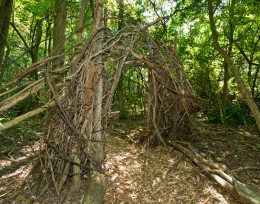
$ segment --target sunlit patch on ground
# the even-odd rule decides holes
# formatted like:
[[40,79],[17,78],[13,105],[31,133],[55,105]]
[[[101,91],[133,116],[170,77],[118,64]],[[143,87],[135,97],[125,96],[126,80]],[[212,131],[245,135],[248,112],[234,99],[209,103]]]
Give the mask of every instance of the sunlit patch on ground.
[[[238,203],[233,198],[220,188],[178,151],[174,151],[170,154],[164,147],[150,148],[146,148],[138,143],[140,137],[144,134],[144,130],[140,124],[145,119],[141,118],[140,119],[131,121],[127,120],[117,124],[119,135],[109,135],[106,148],[107,156],[105,163],[108,186],[105,198],[105,203],[114,203],[119,204],[134,203],[147,204],[145,203],[186,204],[234,204]],[[214,159],[221,156],[225,158],[220,162],[227,166],[227,170],[232,172],[247,184],[255,179],[259,179],[259,171],[256,169],[244,171],[237,171],[240,167],[249,166],[257,167],[260,163],[258,153],[255,149],[257,144],[255,137],[248,133],[236,132],[233,130],[228,134],[221,129],[214,129],[197,136],[193,136],[191,145],[199,152]],[[39,149],[39,143],[35,143],[32,147],[28,146],[15,148],[7,155],[0,157],[0,204],[3,197],[15,194],[15,201],[20,200],[30,200],[22,195],[20,195],[18,189],[22,183],[26,182],[24,179],[31,169],[32,154]],[[70,199],[71,203],[80,203],[72,201],[78,201],[84,190],[85,184],[79,188],[78,185],[73,195],[68,195]],[[45,196],[46,203],[55,203],[52,197]],[[255,191],[259,190],[259,185],[251,185]],[[229,154],[223,155],[228,150]]]
[[109,136],[107,147],[107,159],[105,164],[106,170],[106,174],[108,181],[108,187],[105,199],[105,203],[190,203],[212,203],[225,204],[236,203],[232,198],[216,186],[208,178],[204,176],[187,160],[178,152],[174,152],[173,154],[168,153],[164,148],[160,147],[152,149],[145,149],[141,146],[136,144],[131,144],[125,140],[114,136]]
[[39,145],[40,144],[36,143],[32,146],[24,146],[23,148],[13,152],[11,152],[6,156],[1,157],[0,160],[0,204],[1,202],[1,198],[7,195],[8,194],[12,194],[22,185],[25,180],[26,177],[30,171],[32,167],[32,165],[30,164],[32,156],[33,156],[33,152],[38,150]]

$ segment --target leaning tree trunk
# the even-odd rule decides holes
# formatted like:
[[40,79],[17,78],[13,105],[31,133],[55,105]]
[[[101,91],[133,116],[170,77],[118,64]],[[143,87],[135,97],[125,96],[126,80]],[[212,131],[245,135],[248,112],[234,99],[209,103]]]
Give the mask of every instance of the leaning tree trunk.
[[250,109],[253,115],[256,122],[257,128],[258,126],[258,130],[260,133],[260,113],[256,104],[254,101],[250,92],[247,88],[237,69],[232,60],[228,55],[220,46],[218,42],[218,37],[215,24],[213,15],[213,11],[212,0],[208,0],[208,6],[210,23],[212,34],[213,41],[213,45],[217,51],[221,54],[228,66],[235,78],[238,85],[238,88],[242,95],[246,103]]

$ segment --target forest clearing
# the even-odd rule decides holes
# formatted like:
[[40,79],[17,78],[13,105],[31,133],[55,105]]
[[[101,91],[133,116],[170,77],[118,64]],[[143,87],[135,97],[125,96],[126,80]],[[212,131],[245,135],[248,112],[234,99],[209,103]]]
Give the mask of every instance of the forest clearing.
[[0,129],[1,149],[0,156],[0,203],[95,203],[229,203],[260,204],[260,104],[260,68],[259,1],[242,1],[230,0],[226,1],[122,0],[16,0],[0,0]]

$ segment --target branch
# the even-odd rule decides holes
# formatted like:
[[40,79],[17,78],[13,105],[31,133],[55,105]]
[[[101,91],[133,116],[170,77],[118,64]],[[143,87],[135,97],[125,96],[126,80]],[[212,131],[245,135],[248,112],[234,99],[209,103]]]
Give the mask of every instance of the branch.
[[18,117],[14,118],[14,119],[3,124],[3,126],[0,126],[0,131],[2,131],[12,127],[17,124],[21,122],[22,121],[26,120],[40,113],[45,111],[49,108],[54,106],[55,105],[55,101],[52,101],[48,103],[41,107],[26,113]]
[[162,136],[156,123],[156,112],[157,102],[157,98],[158,94],[157,94],[159,87],[157,89],[156,83],[157,83],[155,79],[154,73],[152,73],[153,80],[152,84],[153,83],[154,98],[153,115],[153,119],[152,119],[156,134],[157,134],[157,136],[163,145],[167,148],[168,148],[166,143]]
[[29,96],[37,92],[42,89],[45,85],[44,81],[41,78],[40,82],[38,81],[36,82],[40,84],[35,85],[35,84],[28,86],[32,89],[30,89],[25,92],[23,91],[26,89],[28,89],[28,87],[27,87],[23,90],[13,96],[9,98],[1,104],[0,111],[1,112],[10,108],[17,104],[19,102],[25,99]]
[[251,60],[250,60],[244,51],[238,44],[239,43],[234,42],[235,45],[243,56],[248,63],[249,64],[255,65],[256,66],[260,66],[260,64],[256,63],[255,63]]
[[22,71],[18,74],[16,75],[9,81],[5,84],[1,86],[0,87],[0,91],[13,84],[17,83],[21,80],[26,76],[37,69],[39,67],[47,63],[48,62],[61,57],[65,56],[66,55],[73,54],[76,52],[70,52],[68,53],[64,53],[59,55],[48,57],[44,59],[34,63]]
[[170,143],[174,148],[179,150],[180,151],[199,167],[205,174],[217,182],[217,184],[225,190],[231,195],[237,199],[241,202],[245,204],[259,204],[260,202],[260,195],[247,188],[244,184],[240,182],[220,169],[216,169],[217,164],[212,166],[213,161],[205,162],[208,161],[204,159],[199,155],[194,153],[176,142],[170,142]]
[[10,22],[10,24],[16,32],[24,44],[28,51],[29,49],[30,51],[30,48],[27,43],[25,39],[24,39],[22,35],[16,27],[14,23],[12,22]]

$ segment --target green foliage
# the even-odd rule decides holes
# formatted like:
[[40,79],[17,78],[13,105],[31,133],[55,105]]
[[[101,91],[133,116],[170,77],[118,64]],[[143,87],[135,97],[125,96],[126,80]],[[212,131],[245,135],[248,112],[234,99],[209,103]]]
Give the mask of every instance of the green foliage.
[[0,155],[7,155],[11,152],[12,152],[14,148],[18,146],[17,144],[27,143],[31,141],[39,139],[40,135],[40,133],[42,130],[41,128],[43,127],[42,120],[39,120],[33,119],[29,121],[24,121],[20,123],[12,128],[2,132],[0,132],[0,141],[1,139],[0,148]]
[[[147,0],[124,1],[123,27],[131,29],[131,25],[142,25],[159,17],[173,14],[172,18],[147,31],[148,34],[153,36],[155,40],[173,47],[175,31],[178,31],[178,49],[177,53],[184,65],[185,70],[197,94],[201,97],[208,100],[209,106],[216,103],[216,95],[221,95],[223,91],[224,75],[224,67],[222,57],[216,53],[212,45],[212,40],[208,17],[207,1],[200,1],[184,0],[180,1],[166,0],[153,1]],[[220,45],[227,51],[230,41],[230,37],[233,32],[233,42],[231,56],[239,70],[242,77],[246,82],[254,97],[259,95],[260,91],[259,69],[260,49],[260,27],[259,23],[260,1],[253,0],[245,1],[227,1],[218,1],[218,5],[215,5],[215,17]],[[16,0],[14,7],[12,21],[24,40],[24,42],[14,29],[10,28],[8,43],[11,51],[9,57],[7,70],[2,81],[7,81],[26,67],[31,64],[32,58],[29,51],[31,47],[35,46],[35,30],[37,21],[42,20],[42,40],[39,46],[38,60],[49,55],[52,50],[52,40],[54,0]],[[127,109],[133,112],[144,107],[146,102],[146,89],[144,85],[147,81],[147,72],[136,67],[123,71],[123,88]],[[253,120],[246,105],[239,100],[238,94],[236,94],[236,102],[229,101],[225,108],[227,112],[227,122],[231,125],[239,124],[244,125],[251,125]],[[77,30],[78,16],[81,2],[77,0],[67,0],[68,14],[66,32],[66,36],[70,36],[66,42],[66,50],[73,50],[77,44],[76,35],[70,35]],[[111,32],[118,32],[118,0],[105,0],[107,11],[107,23]],[[18,104],[11,115],[16,116],[16,114],[31,110],[30,103],[36,101],[40,104],[44,104],[48,99],[49,94],[45,89],[37,97],[33,97]],[[88,3],[85,15],[85,28],[83,32],[83,41],[86,41],[92,30],[93,17],[90,3]],[[230,74],[228,82],[228,96],[237,91],[237,87],[232,75]],[[116,68],[116,61],[108,61],[106,75],[108,79],[112,77],[110,73]],[[219,109],[217,105],[210,115],[211,121],[219,122]],[[117,91],[113,99],[114,109],[118,110],[118,94]],[[141,45],[137,48],[144,53],[150,53],[146,45]],[[29,76],[19,83],[23,83],[32,80]],[[71,58],[67,57],[65,62],[70,62]],[[40,78],[44,73],[38,73]]]
[[[127,110],[134,114],[135,113],[139,110],[143,109],[146,103],[146,99],[147,95],[145,88],[145,83],[147,83],[147,74],[148,74],[146,69],[142,69],[137,67],[133,67],[123,72],[123,80],[124,78],[123,90],[125,97],[125,105]],[[113,98],[113,110],[119,110],[118,93],[117,89],[116,92]]]
[[[255,126],[255,122],[250,110],[243,100],[239,100],[228,104],[226,107],[226,121],[228,126],[237,127],[243,125],[241,126],[251,127]],[[209,114],[209,121],[221,124],[220,113],[219,108],[220,107],[216,106],[215,107]]]
[[[175,10],[182,10],[182,12],[176,14],[168,27],[168,33],[173,37],[175,30],[179,30],[179,39],[178,44],[179,48],[178,53],[184,63],[185,69],[197,93],[203,98],[208,100],[209,116],[211,121],[220,122],[220,109],[219,111],[220,101],[216,102],[216,95],[222,95],[224,80],[224,69],[223,58],[217,54],[212,45],[211,31],[209,27],[207,4],[202,2],[194,1],[180,1],[176,6]],[[260,28],[258,23],[259,19],[259,14],[260,5],[259,1],[223,1],[218,3],[214,16],[216,23],[220,45],[227,51],[230,42],[231,34],[233,33],[233,41],[231,56],[239,70],[241,76],[247,84],[246,84],[251,90],[254,98],[259,92],[259,80],[254,81],[259,73],[259,63],[260,51],[259,30]],[[235,98],[238,102],[228,100],[225,107],[227,120],[228,125],[253,125],[254,121],[246,104],[240,100],[239,96],[236,92]],[[228,96],[237,91],[237,86],[231,73],[229,73],[228,80]],[[214,110],[210,110],[213,103]]]

